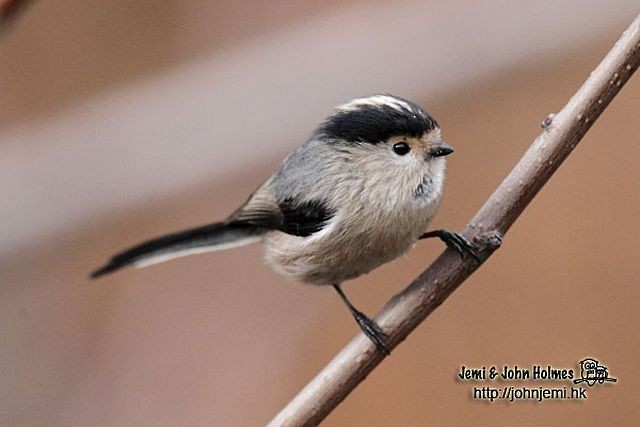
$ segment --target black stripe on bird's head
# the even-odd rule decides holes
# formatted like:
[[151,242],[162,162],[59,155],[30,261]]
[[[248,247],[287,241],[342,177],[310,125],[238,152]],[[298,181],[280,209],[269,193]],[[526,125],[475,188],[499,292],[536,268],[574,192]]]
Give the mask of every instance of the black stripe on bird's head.
[[358,98],[337,107],[334,114],[328,117],[315,132],[315,136],[319,136],[329,140],[359,143],[370,143],[374,144],[386,141],[395,136],[404,136],[418,138],[439,127],[437,122],[419,106],[412,102],[392,95],[384,94]]

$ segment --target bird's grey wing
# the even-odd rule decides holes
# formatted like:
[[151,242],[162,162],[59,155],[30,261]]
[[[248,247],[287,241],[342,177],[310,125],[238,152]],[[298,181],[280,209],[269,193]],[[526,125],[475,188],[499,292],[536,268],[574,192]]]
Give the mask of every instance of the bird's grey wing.
[[318,199],[304,200],[303,198],[285,194],[279,199],[270,186],[265,185],[252,195],[245,205],[230,217],[230,221],[239,224],[244,224],[269,230],[278,230],[291,235],[300,236],[308,236],[322,229],[327,222],[334,214],[334,210],[329,207],[325,201]]

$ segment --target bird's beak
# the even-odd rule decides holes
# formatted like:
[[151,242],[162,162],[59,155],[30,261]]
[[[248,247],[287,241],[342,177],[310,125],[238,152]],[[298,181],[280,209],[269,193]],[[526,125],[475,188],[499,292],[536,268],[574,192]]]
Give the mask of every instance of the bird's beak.
[[430,146],[429,153],[431,157],[443,157],[448,155],[454,152],[454,148],[449,145],[443,141],[438,142]]

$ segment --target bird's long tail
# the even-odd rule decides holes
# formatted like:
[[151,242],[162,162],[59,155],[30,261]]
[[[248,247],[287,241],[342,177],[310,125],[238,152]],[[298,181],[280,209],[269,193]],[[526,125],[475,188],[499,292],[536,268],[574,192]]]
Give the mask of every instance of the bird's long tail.
[[142,267],[161,262],[174,258],[197,253],[220,250],[244,245],[258,241],[266,231],[265,229],[244,224],[221,222],[174,233],[147,241],[114,255],[106,264],[91,274],[91,278],[96,278],[128,266]]

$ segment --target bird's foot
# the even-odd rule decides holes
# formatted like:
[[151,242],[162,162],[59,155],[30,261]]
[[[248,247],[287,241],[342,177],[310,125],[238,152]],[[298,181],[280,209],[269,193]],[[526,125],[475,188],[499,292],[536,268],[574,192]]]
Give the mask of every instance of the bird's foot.
[[474,245],[462,235],[459,233],[444,229],[434,231],[425,233],[419,238],[421,239],[433,237],[438,237],[450,248],[458,252],[461,257],[464,257],[465,252],[472,256],[476,261],[481,262],[478,252],[478,248]]
[[354,317],[364,334],[375,344],[377,348],[383,351],[386,355],[390,355],[390,351],[386,341],[388,337],[386,333],[385,334],[377,323],[358,310],[354,310],[352,313]]

